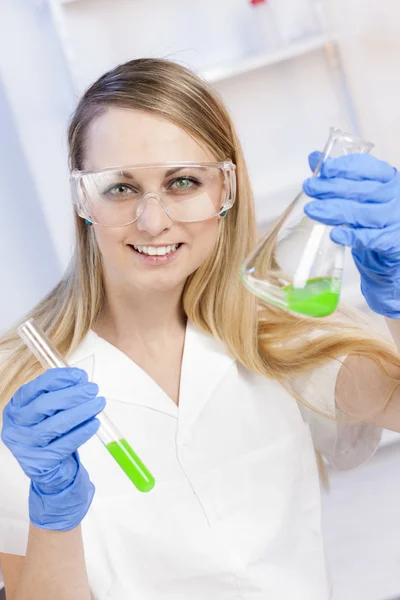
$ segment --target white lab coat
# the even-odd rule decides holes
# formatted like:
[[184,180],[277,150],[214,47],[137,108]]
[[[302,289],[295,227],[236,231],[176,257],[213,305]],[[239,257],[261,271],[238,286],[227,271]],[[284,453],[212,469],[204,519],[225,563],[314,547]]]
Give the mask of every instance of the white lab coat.
[[[216,341],[188,323],[182,367],[179,409],[145,372],[114,346],[91,331],[68,362],[86,370],[107,400],[107,413],[157,479],[154,489],[146,494],[138,492],[95,436],[81,448],[80,455],[96,487],[95,499],[82,525],[88,571],[95,599],[139,600],[267,600],[327,600],[330,595],[320,524],[320,487],[311,432],[319,441],[321,450],[334,462],[337,447],[341,469],[354,466],[373,454],[379,440],[379,431],[370,426],[352,426],[347,440],[333,422],[314,416],[308,425],[293,398],[276,382],[251,373],[224,352]],[[29,482],[8,450],[0,444],[0,552],[25,554],[28,531],[27,499]],[[339,364],[333,363],[325,373],[313,373],[334,401],[334,386]]]

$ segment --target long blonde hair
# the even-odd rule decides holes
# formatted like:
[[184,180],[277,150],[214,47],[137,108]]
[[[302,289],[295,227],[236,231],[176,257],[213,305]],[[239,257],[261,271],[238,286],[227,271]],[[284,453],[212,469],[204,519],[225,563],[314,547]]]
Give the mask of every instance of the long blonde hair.
[[[237,166],[237,201],[220,225],[217,243],[211,255],[201,267],[189,277],[184,288],[183,307],[188,318],[194,325],[218,338],[232,356],[250,370],[281,382],[291,394],[303,401],[291,384],[293,377],[305,375],[309,371],[341,356],[354,353],[368,356],[376,361],[400,366],[397,348],[390,341],[370,332],[359,312],[342,306],[333,316],[318,321],[297,317],[278,308],[261,304],[239,281],[240,266],[258,241],[252,191],[240,143],[228,112],[215,90],[206,82],[185,67],[164,59],[143,58],[126,62],[100,77],[83,95],[72,117],[68,132],[70,168],[82,168],[85,155],[85,144],[88,127],[92,121],[106,109],[113,106],[143,110],[164,117],[185,130],[214,153],[216,160],[231,159]],[[92,328],[103,305],[104,293],[100,255],[92,230],[75,214],[76,242],[73,257],[63,279],[22,321],[32,317],[43,328],[62,355],[67,356],[77,348],[88,331]],[[4,405],[20,386],[41,372],[42,368],[16,334],[18,323],[0,339],[0,355],[5,353],[0,365],[0,405]],[[310,333],[317,330],[321,335],[310,340]]]

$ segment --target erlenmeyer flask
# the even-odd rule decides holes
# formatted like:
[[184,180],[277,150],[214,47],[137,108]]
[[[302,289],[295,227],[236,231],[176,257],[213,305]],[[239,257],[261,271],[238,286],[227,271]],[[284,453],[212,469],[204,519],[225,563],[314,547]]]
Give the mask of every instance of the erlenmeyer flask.
[[[257,296],[266,301],[289,311],[309,317],[326,317],[335,311],[339,302],[345,253],[345,247],[330,240],[330,232],[333,227],[322,224],[308,217],[304,212],[304,206],[311,200],[302,190],[283,213],[272,225],[255,250],[246,260],[241,269],[241,279],[245,286]],[[369,152],[373,145],[336,128],[331,128],[330,135],[319,163],[312,176],[318,176],[322,165],[328,157],[336,157],[347,154]]]

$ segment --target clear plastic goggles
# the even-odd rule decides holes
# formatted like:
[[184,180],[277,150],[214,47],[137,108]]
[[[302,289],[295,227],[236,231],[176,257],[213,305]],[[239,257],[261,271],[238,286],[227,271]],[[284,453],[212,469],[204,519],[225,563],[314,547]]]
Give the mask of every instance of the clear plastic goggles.
[[72,197],[77,213],[83,218],[107,227],[122,227],[135,222],[141,215],[147,204],[156,202],[160,205],[171,220],[181,222],[197,222],[207,220],[219,215],[233,206],[236,194],[235,166],[230,160],[219,163],[170,162],[108,168],[97,172],[74,170],[71,174]]

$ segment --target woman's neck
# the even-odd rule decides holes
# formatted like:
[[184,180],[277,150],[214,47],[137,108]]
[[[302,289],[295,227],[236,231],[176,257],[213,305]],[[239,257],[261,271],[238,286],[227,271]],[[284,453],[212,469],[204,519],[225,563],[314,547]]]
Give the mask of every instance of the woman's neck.
[[145,345],[161,344],[186,328],[186,317],[183,310],[182,301],[183,284],[181,288],[163,292],[128,293],[106,290],[106,300],[93,328],[98,335],[117,346],[139,343]]

